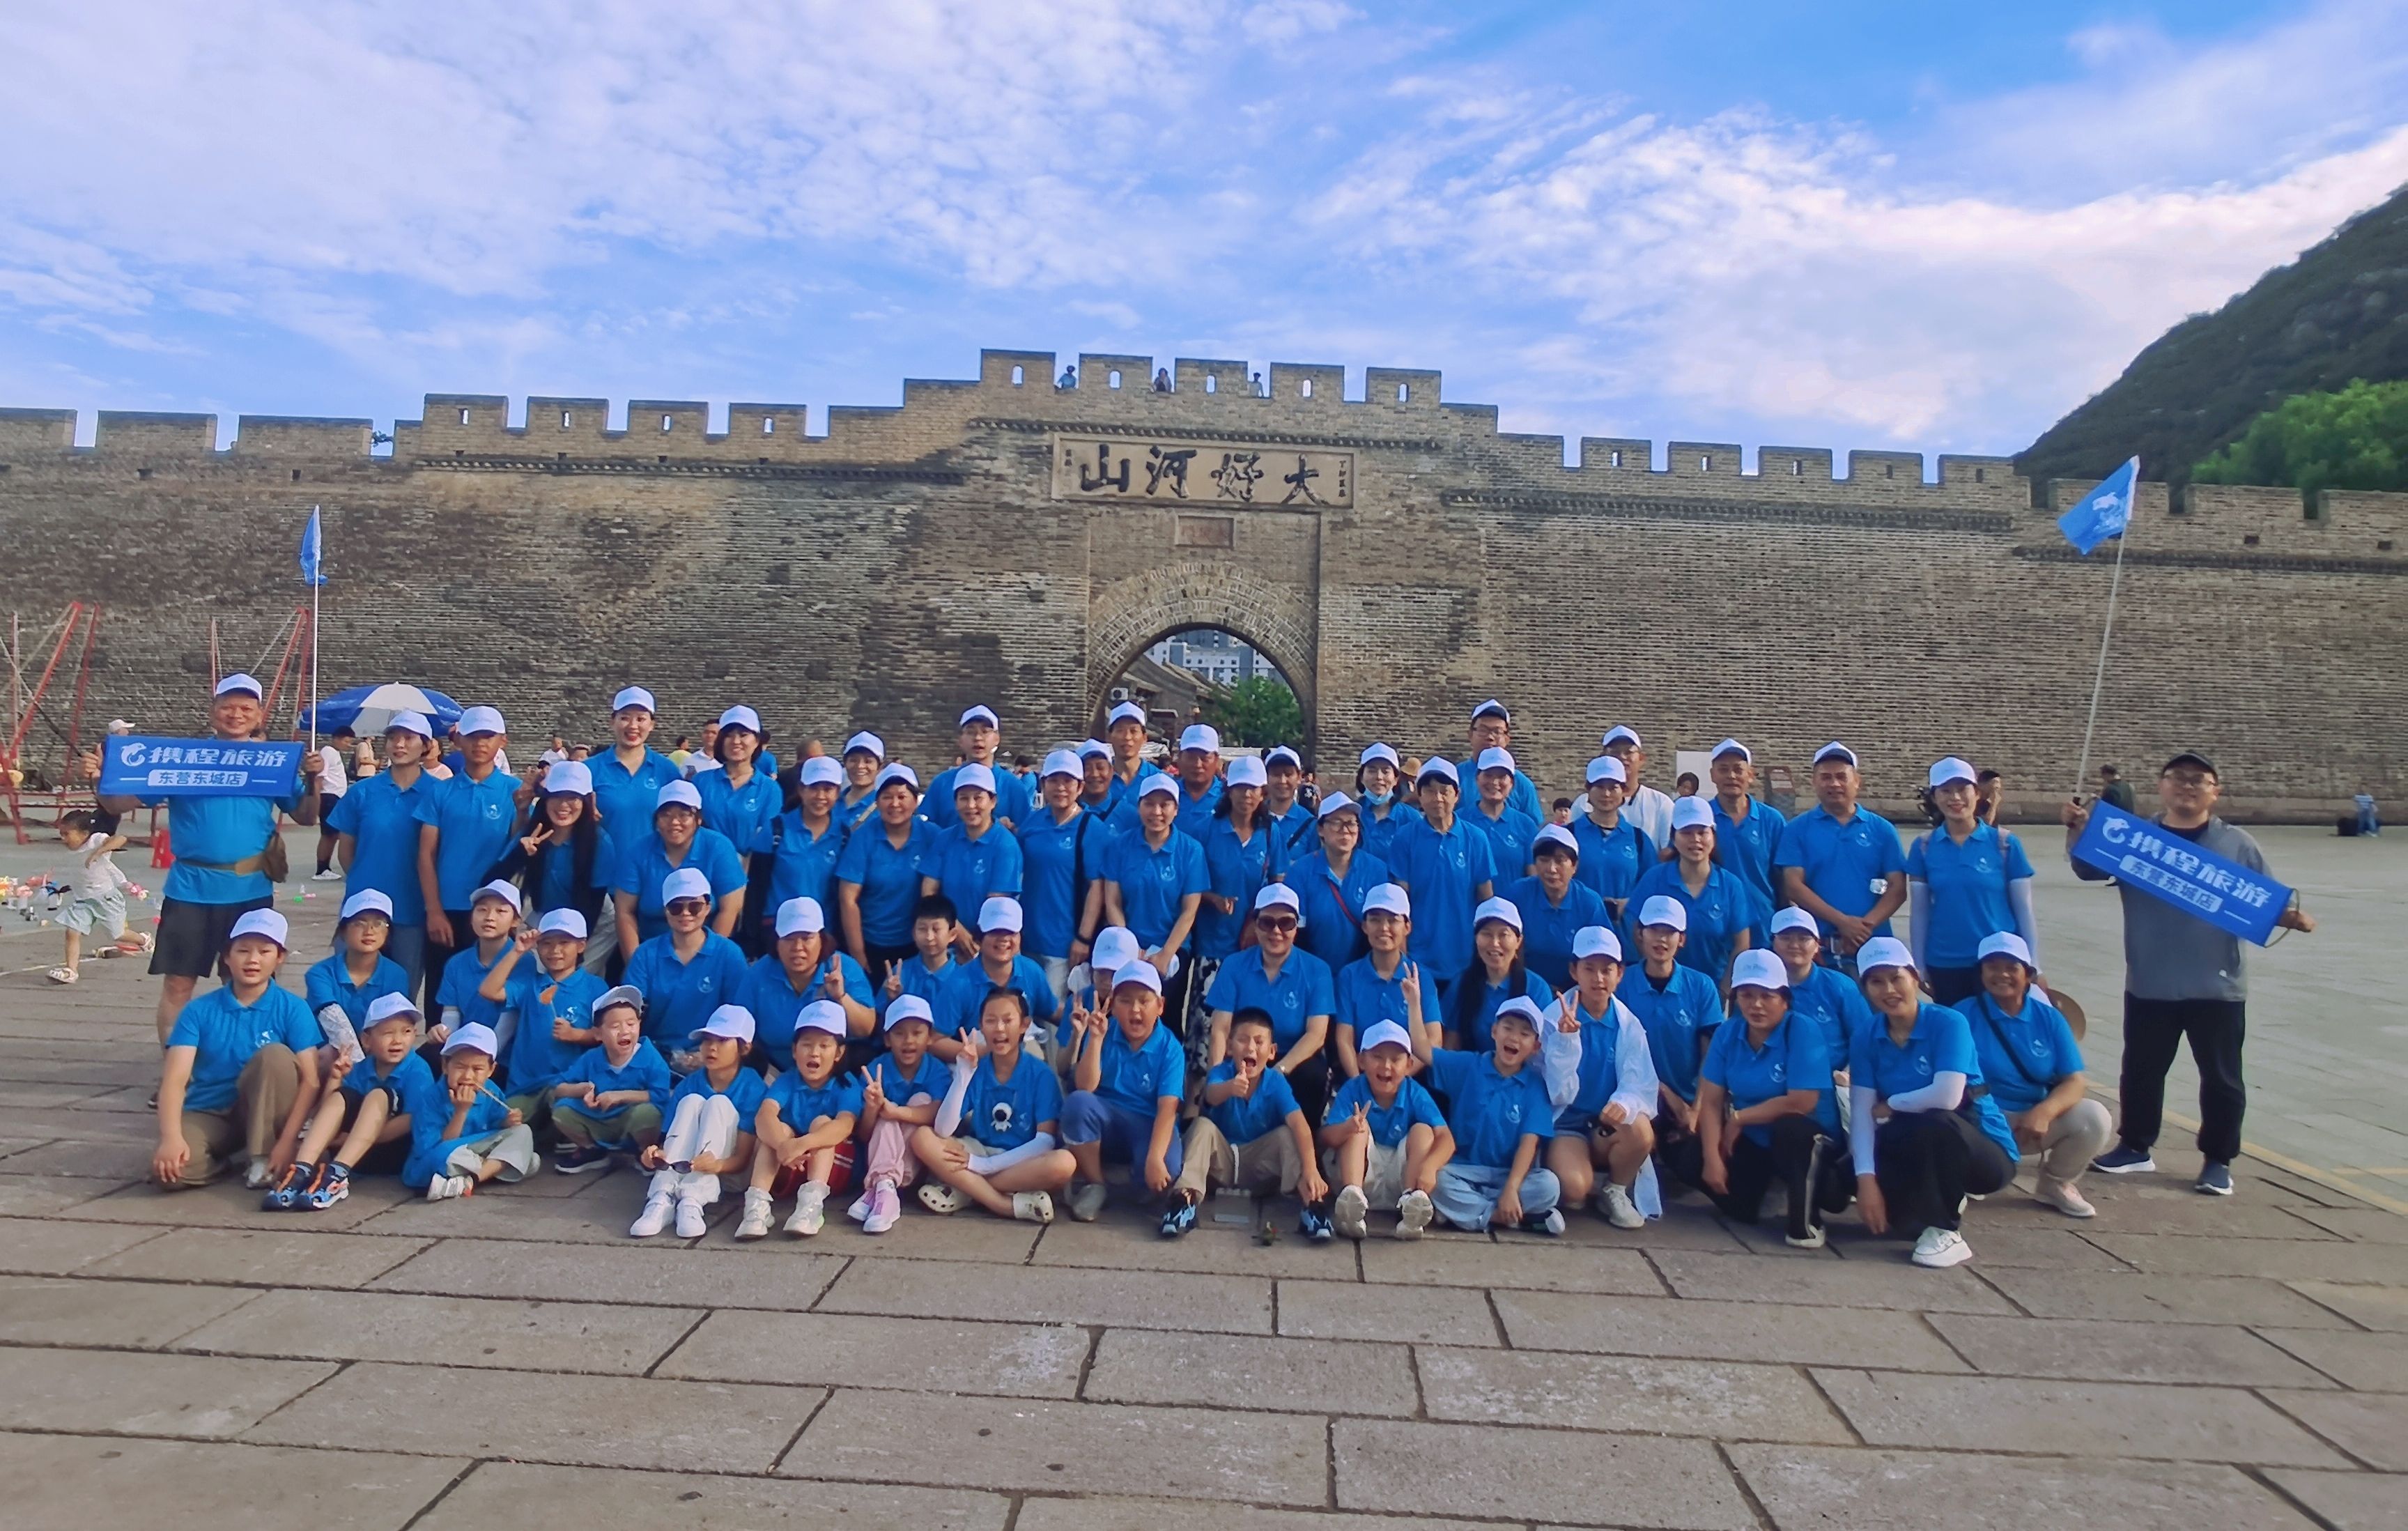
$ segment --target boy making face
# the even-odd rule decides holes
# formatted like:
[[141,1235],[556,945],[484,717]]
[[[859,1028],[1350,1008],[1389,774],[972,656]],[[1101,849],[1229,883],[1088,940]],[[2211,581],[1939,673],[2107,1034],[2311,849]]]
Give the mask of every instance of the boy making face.
[[1366,1029],[1366,1046],[1357,1052],[1363,1072],[1341,1086],[1332,1099],[1320,1138],[1332,1183],[1340,1186],[1334,1208],[1335,1231],[1354,1240],[1366,1237],[1368,1213],[1372,1207],[1395,1208],[1399,1217],[1398,1238],[1420,1238],[1434,1212],[1431,1197],[1440,1171],[1454,1153],[1455,1140],[1432,1096],[1410,1075],[1414,1066],[1410,1040],[1401,1025],[1383,1020]]
[[823,1228],[827,1195],[850,1182],[853,1132],[864,1107],[862,1088],[855,1082],[837,1083],[835,1075],[843,1057],[846,1022],[839,1007],[823,1000],[807,1007],[798,1018],[793,1044],[794,1071],[774,1081],[756,1114],[751,1181],[736,1237],[746,1239],[765,1238],[778,1195],[796,1195],[796,1209],[785,1224],[787,1233],[810,1238]]
[[1329,1191],[1314,1162],[1311,1127],[1284,1075],[1271,1066],[1279,1053],[1269,1014],[1252,1007],[1237,1013],[1229,1028],[1227,1058],[1209,1071],[1202,1092],[1202,1110],[1190,1125],[1183,1152],[1184,1164],[1174,1189],[1175,1201],[1163,1219],[1161,1232],[1167,1238],[1182,1236],[1195,1225],[1197,1206],[1213,1184],[1295,1194],[1302,1200],[1298,1231],[1315,1241],[1326,1241],[1333,1234],[1330,1219],[1315,1208]]

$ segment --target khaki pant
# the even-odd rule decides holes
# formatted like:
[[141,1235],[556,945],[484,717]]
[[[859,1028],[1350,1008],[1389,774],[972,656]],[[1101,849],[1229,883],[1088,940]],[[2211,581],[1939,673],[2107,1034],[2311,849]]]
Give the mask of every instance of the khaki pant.
[[662,1130],[661,1109],[648,1102],[630,1106],[614,1117],[598,1118],[586,1114],[576,1103],[554,1100],[552,1107],[551,1123],[564,1139],[582,1147],[601,1146],[615,1149],[631,1146],[639,1135],[656,1135]]
[[2037,1167],[2041,1176],[2069,1184],[2079,1178],[2096,1156],[2105,1152],[2115,1137],[2113,1121],[2106,1108],[2100,1101],[2085,1098],[2059,1115],[2049,1126],[2038,1153]]
[[185,1109],[181,1114],[181,1132],[190,1155],[175,1188],[195,1188],[206,1184],[231,1166],[231,1156],[239,1146],[251,1160],[267,1159],[297,1098],[300,1080],[298,1061],[290,1047],[278,1042],[259,1049],[238,1076],[235,1107],[230,1110]]
[[1232,1146],[1210,1117],[1199,1115],[1187,1125],[1183,1145],[1183,1164],[1173,1189],[1199,1200],[1210,1188],[1225,1187],[1293,1194],[1301,1170],[1293,1133],[1284,1123],[1244,1144]]
[[[1407,1144],[1382,1145],[1374,1141],[1369,1145],[1365,1177],[1361,1187],[1371,1209],[1385,1210],[1398,1207],[1406,1189]],[[1345,1184],[1339,1166],[1339,1156],[1335,1150],[1324,1150],[1321,1158],[1324,1177],[1333,1188]]]

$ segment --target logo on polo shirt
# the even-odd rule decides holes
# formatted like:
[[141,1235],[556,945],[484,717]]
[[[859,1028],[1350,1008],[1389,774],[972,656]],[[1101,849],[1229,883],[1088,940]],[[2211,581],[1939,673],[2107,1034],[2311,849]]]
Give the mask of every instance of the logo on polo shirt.
[[264,1027],[259,1032],[257,1037],[257,1043],[262,1046],[273,1045],[278,1039],[273,1028]]
[[1015,1119],[1014,1106],[1010,1100],[997,1100],[989,1108],[988,1123],[991,1135],[998,1140],[1010,1135]]
[[1930,1075],[1933,1070],[1932,1061],[1928,1053],[1916,1053],[1913,1060],[1913,1065],[1918,1075]]
[[1523,1114],[1523,1107],[1518,1100],[1509,1104],[1504,1112],[1505,1120],[1510,1123],[1518,1125]]
[[2040,1035],[2033,1035],[2028,1040],[2028,1046],[2036,1059],[2045,1057],[2049,1051],[2048,1040]]
[[502,805],[498,800],[485,802],[483,806],[483,814],[488,821],[500,818]]
[[1771,1066],[1770,1077],[1772,1083],[1781,1084],[1785,1082],[1786,1075],[1785,1063],[1776,1062]]

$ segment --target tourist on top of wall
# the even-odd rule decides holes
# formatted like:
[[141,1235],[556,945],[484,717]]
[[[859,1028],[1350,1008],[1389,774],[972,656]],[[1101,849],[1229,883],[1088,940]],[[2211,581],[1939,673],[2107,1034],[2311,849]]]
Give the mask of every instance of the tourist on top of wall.
[[1601,753],[1621,762],[1626,771],[1624,816],[1633,821],[1657,848],[1670,844],[1672,797],[1644,783],[1644,767],[1648,757],[1641,737],[1627,724],[1616,724],[1606,732],[1601,740]]
[[1624,812],[1627,772],[1622,762],[1609,754],[1592,758],[1585,770],[1587,807],[1571,823],[1579,852],[1579,879],[1603,900],[1613,923],[1618,924],[1625,916],[1627,901],[1641,877],[1656,863],[1658,844]]
[[975,704],[960,715],[957,737],[962,762],[928,782],[923,808],[928,818],[941,829],[959,823],[954,778],[963,766],[975,763],[985,767],[994,777],[994,820],[1008,831],[1027,820],[1030,812],[1029,789],[1000,762],[1000,723],[994,708]]
[[897,763],[883,766],[876,780],[877,817],[848,836],[834,870],[839,922],[846,948],[874,982],[883,984],[891,968],[915,954],[912,926],[922,883],[921,866],[935,843],[936,827],[919,815],[921,797],[917,776],[909,766]]
[[[425,765],[433,746],[433,725],[423,714],[407,711],[393,715],[385,736],[388,769],[358,783],[338,801],[333,822],[340,838],[339,855],[346,869],[345,897],[373,889],[393,903],[393,924],[385,952],[408,973],[415,994],[424,975],[426,905],[416,860],[421,828],[417,817],[421,789],[436,781]],[[160,938],[164,944],[169,935],[163,919]]]
[[877,812],[877,776],[885,765],[885,744],[878,735],[866,731],[854,733],[846,742],[839,764],[841,768],[840,792],[830,809],[840,831],[848,834]]
[[1712,808],[1705,799],[1693,796],[1676,799],[1672,823],[1673,860],[1659,861],[1641,874],[1629,897],[1641,906],[1653,895],[1668,895],[1684,906],[1687,913],[1686,938],[1678,956],[1682,964],[1705,974],[1725,990],[1732,960],[1754,945],[1759,923],[1754,898],[1739,877],[1716,864],[1716,831]]
[[1418,816],[1418,809],[1397,791],[1402,772],[1398,751],[1383,742],[1374,742],[1362,751],[1354,780],[1361,814],[1362,847],[1384,861],[1395,832]]
[[1714,748],[1708,770],[1714,787],[1713,807],[1716,861],[1739,878],[1755,900],[1759,933],[1771,912],[1786,902],[1778,891],[1773,863],[1786,821],[1779,811],[1751,795],[1756,778],[1750,749],[1735,738],[1727,738]]
[[1926,984],[1938,1003],[1954,1006],[1980,993],[1984,986],[1978,950],[1994,932],[2012,931],[2021,936],[2027,958],[2036,960],[2038,931],[2032,898],[2034,871],[2017,837],[1979,820],[1975,772],[1966,761],[1949,756],[1933,765],[1928,775],[1931,802],[1942,817],[1939,826],[1916,837],[1905,858],[1911,891],[1910,939]]
[[1855,972],[1855,955],[1868,938],[1890,935],[1888,920],[1908,896],[1905,864],[1897,831],[1887,820],[1857,805],[1860,780],[1856,755],[1836,740],[1815,752],[1813,770],[1818,805],[1789,822],[1775,857],[1786,898],[1816,915],[1825,937],[1827,956],[1848,971]]
[[679,778],[659,788],[649,831],[617,841],[619,866],[612,881],[620,944],[624,952],[667,930],[658,890],[668,872],[692,865],[708,879],[715,906],[710,921],[714,933],[728,937],[740,919],[748,884],[740,855],[724,835],[702,825],[699,794],[694,784]]
[[[2109,1174],[2155,1171],[2151,1150],[2161,1127],[2165,1073],[2186,1037],[2200,1078],[2198,1146],[2205,1163],[2195,1185],[2202,1194],[2231,1195],[2230,1164],[2239,1152],[2245,1095],[2241,1066],[2247,994],[2243,951],[2240,938],[2128,882],[2117,881],[2123,910],[2126,967],[2123,1053],[2118,1093],[2122,1114],[2119,1146],[2094,1166]],[[2159,828],[2255,872],[2268,870],[2262,851],[2251,836],[2214,815],[2221,781],[2211,759],[2187,750],[2168,760],[2159,777]],[[2062,810],[2073,872],[2086,882],[2108,878],[2071,854],[2089,818],[2089,805],[2076,798]],[[2278,917],[2279,926],[2307,933],[2316,925],[2303,909],[2293,907]]]
[[[1458,777],[1470,778],[1480,769],[1478,763],[1483,753],[1489,750],[1511,751],[1512,730],[1511,713],[1502,701],[1493,697],[1479,704],[1471,714],[1468,737],[1471,748],[1458,766]],[[1507,803],[1537,823],[1544,820],[1537,786],[1526,772],[1515,768]]]
[[1316,810],[1316,842],[1287,868],[1283,880],[1297,893],[1301,906],[1300,944],[1330,967],[1333,974],[1367,953],[1362,923],[1369,891],[1389,880],[1387,864],[1363,847],[1362,815],[1358,805],[1345,794],[1334,792],[1322,799]]
[[1507,884],[1501,894],[1513,903],[1522,917],[1526,962],[1551,986],[1559,988],[1570,985],[1574,938],[1582,928],[1612,923],[1603,899],[1577,877],[1580,851],[1577,837],[1563,825],[1548,824],[1533,838],[1533,875]]

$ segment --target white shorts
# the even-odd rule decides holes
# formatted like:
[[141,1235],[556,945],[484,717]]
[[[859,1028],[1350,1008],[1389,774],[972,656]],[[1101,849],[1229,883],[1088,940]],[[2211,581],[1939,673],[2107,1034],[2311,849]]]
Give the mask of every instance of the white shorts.
[[[1383,1146],[1374,1141],[1369,1148],[1363,1189],[1368,1203],[1374,1209],[1394,1209],[1401,1199],[1405,1189],[1406,1150],[1402,1142],[1393,1146]],[[1323,1159],[1324,1177],[1334,1186],[1341,1183],[1336,1151],[1324,1151]]]
[[110,939],[122,938],[127,927],[127,908],[123,894],[112,890],[100,897],[77,899],[64,905],[59,915],[59,922],[64,928],[81,935],[92,935],[97,927],[105,927]]

